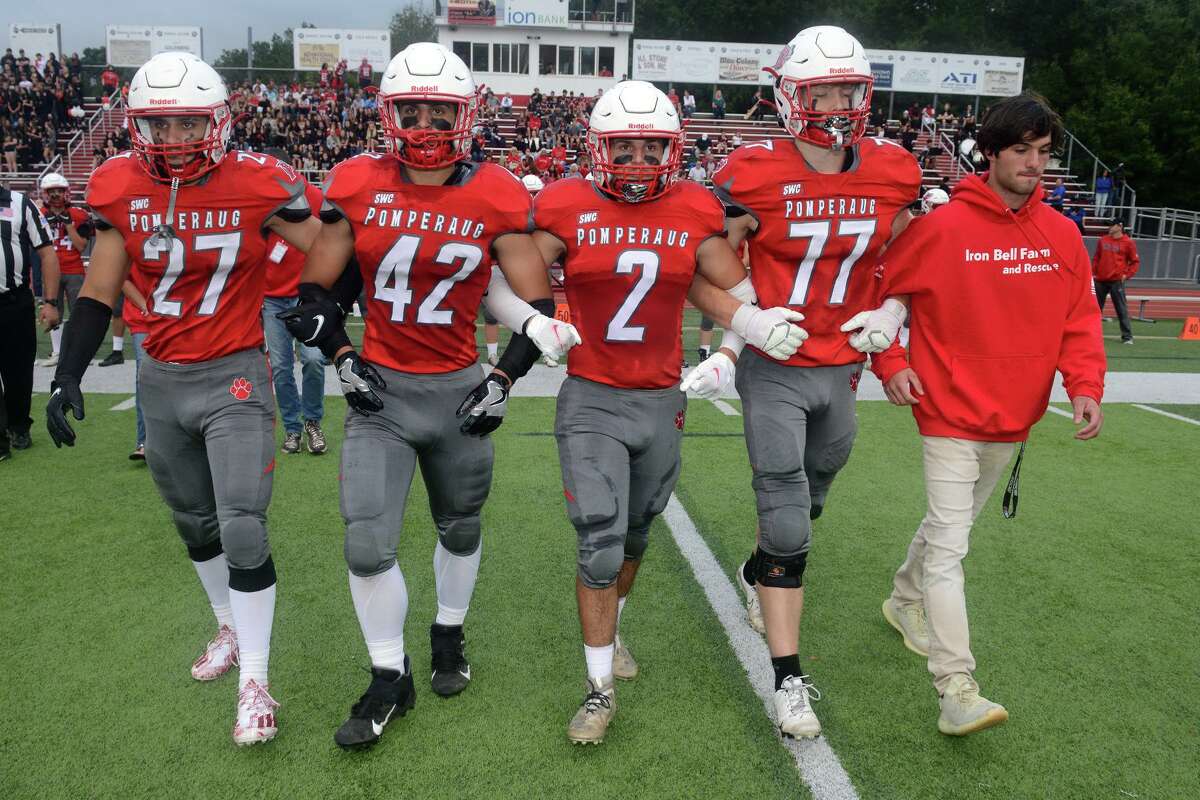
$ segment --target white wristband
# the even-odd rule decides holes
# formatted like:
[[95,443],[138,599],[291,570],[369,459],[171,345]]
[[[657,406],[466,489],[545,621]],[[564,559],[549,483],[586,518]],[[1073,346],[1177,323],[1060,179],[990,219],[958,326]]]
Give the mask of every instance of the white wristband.
[[528,320],[540,312],[518,297],[508,284],[500,268],[494,266],[488,288],[484,298],[484,304],[488,311],[501,323],[516,333],[522,333]]
[[755,304],[758,300],[750,278],[748,274],[742,281],[725,291],[744,304]]

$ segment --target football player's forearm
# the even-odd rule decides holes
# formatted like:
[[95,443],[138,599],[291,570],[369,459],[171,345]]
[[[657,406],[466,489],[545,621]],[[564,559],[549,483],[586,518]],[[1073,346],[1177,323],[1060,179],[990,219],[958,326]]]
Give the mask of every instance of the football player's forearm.
[[329,289],[343,272],[354,253],[354,237],[349,225],[344,219],[333,223],[322,223],[318,234],[307,254],[301,277],[301,283],[313,283]]
[[83,285],[79,293],[80,298],[89,297],[111,308],[115,306],[127,277],[129,262],[128,255],[124,248],[124,239],[118,231],[112,228],[97,232],[96,240]]
[[733,316],[743,304],[724,289],[718,288],[698,274],[693,280],[688,295],[690,302],[717,325],[723,328],[728,328],[731,323]]
[[552,292],[548,270],[541,252],[530,235],[522,234],[508,234],[495,240],[493,246],[497,256],[497,263],[513,292],[521,299],[527,302],[551,298]]

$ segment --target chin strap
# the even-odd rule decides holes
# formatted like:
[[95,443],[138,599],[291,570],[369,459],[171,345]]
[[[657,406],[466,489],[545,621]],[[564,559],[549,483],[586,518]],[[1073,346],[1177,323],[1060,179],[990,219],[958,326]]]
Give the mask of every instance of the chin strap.
[[172,177],[168,209],[163,221],[156,228],[149,240],[150,245],[158,249],[165,249],[169,247],[170,241],[177,237],[171,223],[174,218],[177,197],[180,186],[180,181],[179,177]]

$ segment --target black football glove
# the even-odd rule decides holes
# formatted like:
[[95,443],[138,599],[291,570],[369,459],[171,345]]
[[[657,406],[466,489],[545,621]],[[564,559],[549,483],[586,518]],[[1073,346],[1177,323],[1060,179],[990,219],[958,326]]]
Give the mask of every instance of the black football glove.
[[285,311],[277,313],[276,317],[282,321],[290,334],[301,343],[311,347],[319,347],[333,331],[341,326],[343,318],[341,310],[333,300],[326,295],[319,298],[307,298],[298,305]]
[[386,385],[380,374],[374,367],[362,360],[356,351],[351,350],[344,353],[336,358],[335,367],[344,394],[348,404],[353,410],[365,416],[373,412],[377,413],[383,409],[383,401],[375,391],[385,389]]
[[459,430],[466,435],[481,437],[490,433],[501,425],[505,414],[510,385],[507,379],[493,372],[468,394],[457,411],[457,417],[464,418]]
[[71,377],[64,377],[59,380],[53,381],[51,385],[52,392],[47,407],[47,427],[50,437],[58,448],[64,446],[73,447],[76,439],[75,433],[68,421],[66,412],[69,408],[78,422],[84,419],[84,401],[78,380]]

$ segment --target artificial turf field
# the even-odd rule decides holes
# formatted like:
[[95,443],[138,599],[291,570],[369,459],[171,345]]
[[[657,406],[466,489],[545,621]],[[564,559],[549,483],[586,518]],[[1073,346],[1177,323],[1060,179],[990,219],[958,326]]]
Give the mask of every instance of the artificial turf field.
[[[198,685],[187,669],[213,631],[211,612],[145,467],[128,461],[134,413],[107,410],[128,395],[92,395],[76,449],[55,452],[40,425],[45,396],[35,398],[35,447],[0,466],[7,512],[0,516],[0,596],[6,630],[0,661],[5,724],[0,729],[0,795],[6,798],[269,797],[810,797],[703,594],[660,519],[622,623],[622,634],[643,668],[637,682],[618,685],[618,714],[602,747],[570,747],[564,729],[582,697],[583,662],[574,605],[574,536],[565,515],[552,430],[553,399],[513,399],[506,424],[496,433],[496,474],[484,517],[484,563],[466,630],[474,681],[463,695],[446,701],[428,689],[428,625],[435,611],[431,563],[434,538],[421,482],[414,481],[399,558],[411,593],[407,638],[419,688],[416,707],[371,752],[343,754],[331,735],[367,684],[367,660],[346,585],[336,496],[342,401],[328,400],[330,455],[279,457],[269,523],[280,588],[272,653],[272,691],[280,703],[280,737],[265,746],[238,750],[230,741],[236,678]],[[1200,729],[1196,714],[1200,555],[1195,524],[1200,427],[1124,405],[1110,405],[1101,439],[1076,443],[1069,420],[1050,414],[1035,428],[1024,465],[1019,517],[1005,522],[994,497],[976,525],[966,566],[977,675],[986,695],[1009,707],[1009,724],[962,740],[936,733],[936,700],[922,659],[905,650],[878,610],[923,509],[918,438],[909,413],[878,402],[862,402],[858,443],[815,528],[800,649],[824,698],[815,707],[830,742],[861,798],[1188,798],[1200,787]],[[731,574],[752,545],[754,505],[739,419],[695,399],[690,404],[678,497],[722,566]]]

